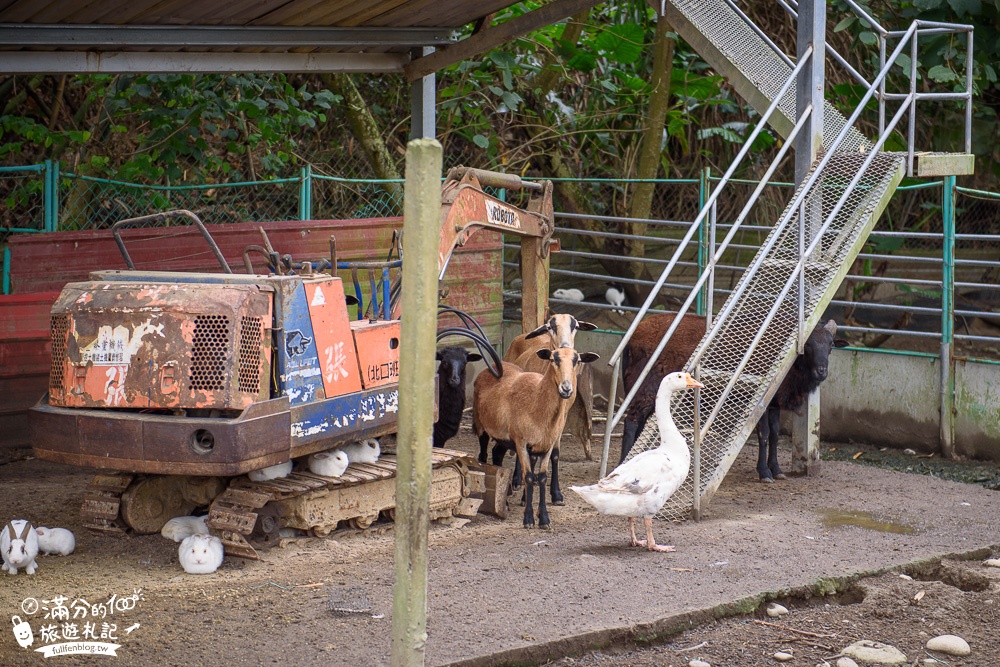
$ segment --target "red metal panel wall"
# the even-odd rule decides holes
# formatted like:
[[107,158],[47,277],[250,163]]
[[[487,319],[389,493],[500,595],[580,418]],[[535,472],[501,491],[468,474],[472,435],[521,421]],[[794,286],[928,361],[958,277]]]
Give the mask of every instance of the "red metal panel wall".
[[[318,259],[329,255],[329,236],[336,236],[338,261],[384,259],[391,243],[392,231],[403,226],[399,217],[337,221],[299,221],[210,225],[210,231],[233,270],[243,272],[242,250],[249,244],[260,244],[259,226],[266,230],[273,247],[281,254],[290,253],[294,259]],[[12,293],[19,294],[60,290],[65,283],[85,279],[94,270],[127,268],[108,230],[15,235],[10,237]],[[470,313],[483,326],[491,340],[499,340],[502,311],[501,277],[502,262],[500,234],[490,231],[478,231],[464,248],[456,249],[442,285],[450,292],[444,303]],[[200,234],[191,226],[123,230],[123,237],[136,268],[148,270],[185,271],[222,271]],[[340,272],[348,292],[352,292],[349,272]],[[261,267],[259,255],[251,254],[256,266]]]
[[47,390],[50,358],[49,311],[59,292],[47,292],[38,294],[0,296],[0,445],[23,445],[27,443],[26,410],[40,398]]
[[[20,433],[25,410],[46,391],[49,362],[49,308],[65,283],[87,279],[92,270],[127,268],[108,230],[15,235],[10,238],[12,296],[0,297],[0,397],[0,446],[10,443],[9,433]],[[258,227],[264,227],[276,251],[291,254],[295,260],[318,259],[329,255],[329,236],[335,234],[339,261],[384,259],[391,243],[392,231],[403,226],[401,217],[339,221],[299,221],[210,225],[210,231],[233,270],[243,272],[242,250],[248,245],[261,243]],[[490,231],[478,231],[464,248],[456,249],[442,285],[449,291],[444,303],[469,313],[480,323],[491,340],[500,343],[502,309],[502,251],[500,234]],[[123,230],[123,238],[137,268],[149,270],[185,271],[221,271],[199,232],[190,226]],[[348,292],[353,293],[349,272],[340,272]],[[442,318],[442,326],[456,324],[455,320]],[[463,344],[460,338],[446,340],[450,344]],[[259,255],[250,255],[259,269]],[[5,423],[12,418],[17,423],[10,426]]]

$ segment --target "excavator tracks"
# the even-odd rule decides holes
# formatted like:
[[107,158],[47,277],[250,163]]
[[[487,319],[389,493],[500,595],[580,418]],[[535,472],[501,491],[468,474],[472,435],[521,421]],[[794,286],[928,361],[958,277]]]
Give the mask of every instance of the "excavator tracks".
[[[333,531],[341,521],[355,528],[368,528],[381,514],[395,518],[395,478],[397,469],[396,456],[388,453],[373,463],[352,463],[339,478],[326,477],[306,471],[294,472],[283,478],[254,483],[245,477],[234,478],[227,489],[212,503],[207,521],[209,528],[221,538],[228,554],[251,559],[260,558],[249,539],[263,514],[265,506],[280,518],[280,525],[307,531],[314,535],[323,536]],[[432,453],[431,519],[453,515],[474,517],[486,491],[485,472],[470,468],[474,463],[464,452],[436,448]]]
[[[228,555],[252,559],[260,558],[254,543],[273,543],[281,527],[297,528],[322,537],[336,529],[341,522],[358,529],[368,528],[380,515],[395,519],[395,497],[396,455],[389,453],[372,463],[352,463],[340,478],[331,478],[300,470],[280,479],[255,482],[244,476],[229,478],[170,477],[98,472],[87,488],[81,510],[84,526],[100,532],[121,536],[129,529],[142,535],[156,532],[165,519],[152,515],[161,504],[166,516],[187,513],[194,507],[209,505],[207,524],[212,533],[220,537]],[[506,511],[511,471],[479,463],[463,452],[445,449],[433,449],[430,519],[452,516],[471,518],[480,510],[503,517]]]
[[134,475],[119,473],[98,473],[92,480],[85,491],[83,503],[81,509],[82,524],[86,528],[104,533],[116,535],[125,535],[122,523],[118,520],[122,496],[134,479]]

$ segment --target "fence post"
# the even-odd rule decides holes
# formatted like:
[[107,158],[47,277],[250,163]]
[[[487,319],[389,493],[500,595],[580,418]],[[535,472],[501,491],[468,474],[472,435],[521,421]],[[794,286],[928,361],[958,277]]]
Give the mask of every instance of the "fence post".
[[954,200],[956,176],[944,176],[942,198],[943,234],[942,285],[941,307],[942,313],[940,355],[941,404],[940,427],[940,442],[941,454],[946,458],[953,458],[955,454],[954,437],[954,389],[955,385],[954,348],[954,250],[956,219]]
[[11,254],[8,246],[5,246],[3,250],[3,260],[2,283],[2,294],[6,295],[10,295],[10,270]]
[[[698,237],[698,279],[700,279],[708,262],[708,250],[706,238],[705,227],[709,220],[707,215],[699,226]],[[698,209],[699,213],[704,207],[710,192],[710,168],[706,167],[699,172],[699,204]],[[695,312],[699,315],[705,315],[705,289],[704,285],[696,297]]]
[[45,173],[43,181],[43,191],[44,211],[43,218],[45,231],[50,232],[58,231],[58,208],[59,198],[58,194],[59,168],[59,162],[49,159],[45,160]]
[[312,214],[311,189],[312,181],[311,164],[306,164],[301,170],[301,177],[299,199],[299,220],[312,220]]
[[431,468],[438,289],[438,243],[440,220],[440,178],[442,170],[442,147],[434,138],[412,139],[407,146],[403,246],[408,259],[403,265],[403,281],[408,292],[403,304],[399,368],[395,548],[390,666],[395,667],[415,667],[423,665],[427,639],[426,616],[429,515],[430,510]]

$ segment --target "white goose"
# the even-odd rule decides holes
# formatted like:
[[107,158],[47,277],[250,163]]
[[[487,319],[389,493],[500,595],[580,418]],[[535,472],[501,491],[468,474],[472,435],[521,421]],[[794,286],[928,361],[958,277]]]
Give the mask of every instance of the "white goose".
[[[659,447],[641,453],[620,465],[611,473],[593,485],[569,487],[603,514],[627,516],[632,546],[645,546],[649,551],[675,552],[674,546],[656,545],[652,532],[652,518],[683,482],[688,473],[690,465],[690,453],[685,439],[675,425],[670,414],[670,402],[673,392],[691,388],[704,388],[702,384],[684,372],[675,372],[664,376],[657,393],[655,408],[661,440]],[[638,540],[635,531],[635,516],[644,518],[647,540]]]

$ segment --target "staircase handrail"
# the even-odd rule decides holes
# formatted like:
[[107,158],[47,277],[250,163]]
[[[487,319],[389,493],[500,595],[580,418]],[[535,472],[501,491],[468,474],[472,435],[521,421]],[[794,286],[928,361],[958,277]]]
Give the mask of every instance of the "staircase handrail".
[[[734,294],[730,298],[727,305],[716,319],[716,325],[708,332],[688,364],[689,369],[694,369],[720,329],[718,323],[726,319],[749,282],[748,278],[756,274],[767,251],[776,241],[781,230],[787,225],[824,168],[843,141],[876,91],[877,87],[887,74],[891,65],[883,68],[856,108],[802,188],[798,190],[792,204],[787,207],[786,212],[775,226],[780,229],[773,233],[753,264],[749,266]],[[609,360],[609,365],[617,365],[621,355],[639,323],[690,241],[695,230],[705,217],[740,162],[744,158],[757,134],[803,66],[813,54],[810,46],[777,94],[755,130],[708,199],[658,280]],[[757,200],[763,188],[759,185],[747,203],[711,262],[690,292],[687,299],[623,401],[621,406],[605,426],[608,432],[617,425],[690,306],[694,296],[704,283],[715,263],[725,249],[734,232]],[[839,200],[831,215],[827,217],[809,248],[803,255],[789,280],[793,281],[804,266],[804,258],[812,253],[822,234],[830,225],[846,200],[849,187]],[[906,43],[908,37],[914,38],[918,22],[913,22],[894,51],[890,62],[894,62]],[[864,168],[858,171],[851,183],[851,188],[855,185],[873,159],[878,149],[873,147],[864,163]],[[912,97],[904,103],[891,124],[890,131],[894,128],[902,114],[912,103]],[[772,171],[785,155],[779,153],[768,171]],[[727,396],[735,382],[736,374],[731,380],[723,396]],[[880,148],[888,135],[883,134],[876,145]],[[712,414],[713,420],[723,400],[719,400]],[[742,368],[756,344],[759,336],[749,350],[743,364]],[[795,128],[800,128],[802,119],[807,116],[804,112]],[[781,297],[788,293],[786,289]]]
[[[917,31],[911,46],[909,80],[911,89],[906,93],[887,93],[882,84],[879,88],[878,102],[879,110],[879,134],[885,133],[885,105],[887,100],[904,100],[914,95],[914,112],[907,134],[907,175],[912,177],[915,139],[915,102],[922,100],[966,100],[965,125],[965,153],[971,153],[973,58],[973,25],[916,19]],[[964,33],[968,33],[966,53],[965,91],[960,93],[924,93],[916,91],[917,38],[922,35]],[[891,31],[880,25],[863,7],[853,0],[844,0],[845,4],[878,34],[880,73],[886,68],[886,41],[891,38],[901,38],[905,43],[910,31]],[[870,83],[827,42],[826,51],[860,83],[871,90],[876,83]],[[798,0],[777,0],[790,16],[797,19]],[[723,0],[733,9],[760,35],[759,28],[734,5],[733,0]],[[788,57],[779,51],[770,39],[764,39],[785,61]],[[895,55],[888,62],[895,63]]]
[[[876,76],[871,88],[862,97],[859,103],[830,146],[823,155],[802,186],[797,191],[784,213],[775,226],[779,231],[787,225],[797,210],[804,202],[806,197],[845,138],[874,94],[879,83],[887,74],[892,65],[888,65]],[[804,259],[810,255],[826,230],[842,207],[850,191],[860,178],[888,137],[888,133],[883,133],[878,141],[868,152],[868,156],[852,180],[850,185],[841,196],[833,210],[826,218],[810,244],[799,259],[798,267],[804,266]],[[730,297],[728,304],[718,316],[716,321],[722,321],[727,317],[749,282],[746,278],[756,274],[763,262],[764,257],[777,240],[778,233],[772,233],[769,239],[758,253],[754,261],[747,269],[744,278]],[[714,340],[715,333],[710,331],[690,362],[692,367],[697,364],[707,347]],[[911,97],[901,105],[888,129],[890,131],[898,124],[902,112],[908,109],[913,102]],[[907,42],[903,39],[893,53],[893,63]],[[916,22],[912,22],[907,34],[915,37]]]
[[620,358],[625,346],[631,338],[642,316],[646,313],[669,274],[676,265],[698,227],[705,218],[712,206],[716,201],[724,186],[728,183],[736,169],[749,152],[751,146],[777,108],[781,97],[791,86],[812,55],[812,48],[809,47],[801,60],[792,71],[790,75],[751,133],[745,141],[743,146],[717,185],[708,198],[697,216],[690,226],[658,280],[651,289],[649,294],[627,330],[618,346],[607,362],[611,366]]

